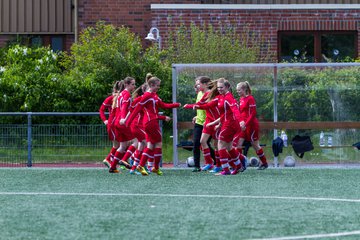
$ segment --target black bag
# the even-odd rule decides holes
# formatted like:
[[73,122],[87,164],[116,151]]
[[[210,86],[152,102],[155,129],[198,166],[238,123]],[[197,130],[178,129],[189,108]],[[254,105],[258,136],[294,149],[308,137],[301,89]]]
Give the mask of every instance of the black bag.
[[359,151],[360,149],[360,142],[358,142],[354,144],[351,146],[356,147]]
[[284,146],[283,141],[280,137],[278,137],[272,141],[272,150],[275,157],[279,156],[279,153],[282,153],[283,149]]
[[292,146],[294,151],[298,157],[302,158],[303,157],[305,152],[310,151],[314,149],[312,142],[309,136],[301,136],[297,135],[292,139],[291,144]]

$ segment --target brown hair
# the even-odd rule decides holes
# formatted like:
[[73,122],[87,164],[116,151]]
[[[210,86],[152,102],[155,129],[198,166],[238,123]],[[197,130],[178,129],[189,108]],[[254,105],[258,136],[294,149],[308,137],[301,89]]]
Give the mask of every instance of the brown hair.
[[115,82],[113,86],[113,94],[115,94],[119,91],[120,87],[120,81],[119,80]]
[[134,90],[133,94],[132,95],[132,96],[134,99],[138,97],[143,95],[145,93],[148,86],[146,83],[142,84],[141,86]]
[[217,90],[217,85],[218,79],[216,80],[210,81],[209,85],[210,91],[207,98],[207,102],[211,101],[213,99],[218,95],[219,95],[218,88]]
[[117,82],[119,82],[118,85],[118,90],[113,99],[112,108],[115,108],[116,106],[116,102],[119,95],[125,88],[125,86],[130,84],[131,82],[131,81],[135,80],[134,78],[130,77],[126,77],[126,78],[120,81]]
[[150,86],[154,86],[156,83],[157,82],[161,82],[161,80],[159,78],[155,77],[151,77],[148,81],[149,88]]
[[211,79],[207,76],[200,76],[196,78],[196,81],[198,81],[203,84],[206,84],[211,82]]

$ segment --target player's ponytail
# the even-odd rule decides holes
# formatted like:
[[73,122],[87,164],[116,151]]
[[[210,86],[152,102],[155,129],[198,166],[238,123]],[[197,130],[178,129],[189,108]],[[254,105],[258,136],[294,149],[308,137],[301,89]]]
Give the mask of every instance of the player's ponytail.
[[145,82],[148,83],[149,79],[153,77],[154,76],[150,73],[147,73],[146,75]]
[[218,95],[219,95],[218,88],[217,90],[217,85],[218,79],[216,80],[214,80],[209,83],[210,92],[209,93],[207,98],[207,102],[211,101],[213,99]]
[[147,84],[145,83],[143,84],[135,90],[134,91],[132,95],[132,96],[134,99],[138,97],[143,95],[146,91],[147,87]]
[[247,92],[250,96],[251,94],[251,89],[250,85],[248,81],[245,81]]
[[119,92],[118,90],[119,94],[121,92],[125,89],[125,84],[124,80],[120,80],[119,83]]
[[241,82],[237,84],[237,89],[243,89],[247,95],[251,95],[251,88],[249,82],[245,81],[243,82]]
[[113,86],[113,94],[115,94],[119,92],[119,86],[120,88],[119,84],[120,86],[120,81],[116,81]]

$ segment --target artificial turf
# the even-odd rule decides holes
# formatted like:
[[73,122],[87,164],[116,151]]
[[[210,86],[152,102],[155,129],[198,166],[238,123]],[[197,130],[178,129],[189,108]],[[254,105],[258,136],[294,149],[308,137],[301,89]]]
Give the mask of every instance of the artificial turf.
[[272,239],[300,239],[315,235],[319,239],[360,239],[360,169],[328,168],[271,168],[264,171],[250,169],[236,176],[218,176],[205,172],[194,173],[187,169],[165,169],[163,176],[154,175],[146,176],[130,175],[126,172],[119,174],[110,174],[104,169],[99,168],[81,169],[57,168],[0,168],[0,230],[0,239]]

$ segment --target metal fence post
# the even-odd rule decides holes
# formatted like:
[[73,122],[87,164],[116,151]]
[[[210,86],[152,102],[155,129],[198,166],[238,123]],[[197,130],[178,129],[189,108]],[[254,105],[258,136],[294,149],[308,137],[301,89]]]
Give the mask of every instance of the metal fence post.
[[[162,138],[163,138],[163,121],[161,120],[159,120],[159,125]],[[162,167],[163,157],[161,157],[160,161],[159,166]],[[159,112],[159,115],[163,115],[163,112]]]
[[[274,76],[273,83],[274,101],[273,105],[274,111],[274,123],[278,122],[278,108],[277,110],[278,102],[278,69],[276,65],[274,67],[273,78]],[[279,163],[278,158],[277,156],[274,156],[274,167],[279,167]],[[273,139],[276,139],[278,136],[278,131],[275,127],[274,130],[274,135]]]
[[27,135],[28,149],[28,153],[27,166],[30,167],[32,166],[32,112],[27,112],[28,123],[27,128]]

